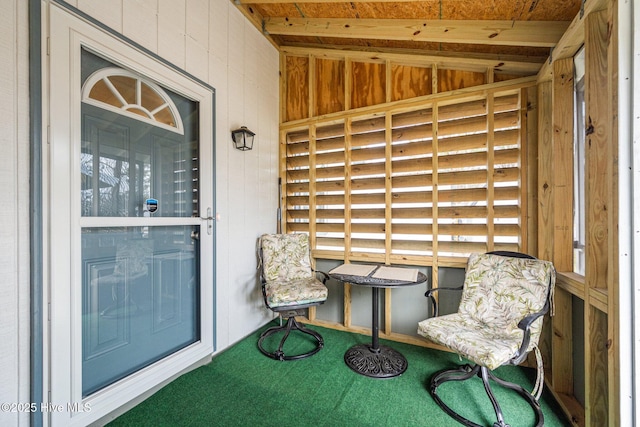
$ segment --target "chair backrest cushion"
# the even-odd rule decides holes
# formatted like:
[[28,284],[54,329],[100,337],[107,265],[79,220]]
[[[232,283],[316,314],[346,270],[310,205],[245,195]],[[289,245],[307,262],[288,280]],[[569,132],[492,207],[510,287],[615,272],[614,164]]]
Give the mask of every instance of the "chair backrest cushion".
[[276,281],[291,280],[313,277],[314,274],[311,268],[310,257],[309,242],[308,235],[304,234],[265,234],[260,239],[262,258],[263,277],[268,283]]
[[[458,313],[469,317],[493,330],[501,330],[508,334],[517,330],[517,324],[523,317],[541,310],[550,294],[549,287],[555,285],[555,270],[551,262],[534,259],[517,258],[488,254],[470,254],[465,277],[464,288]],[[542,318],[538,318],[531,326],[531,342],[537,344],[542,327]]]

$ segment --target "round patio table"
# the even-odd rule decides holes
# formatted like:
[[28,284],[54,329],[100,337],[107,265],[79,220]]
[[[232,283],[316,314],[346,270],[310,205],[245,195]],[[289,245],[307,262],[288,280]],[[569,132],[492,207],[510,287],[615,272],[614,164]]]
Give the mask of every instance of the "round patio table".
[[372,344],[358,344],[348,349],[344,356],[345,363],[354,371],[362,375],[374,378],[392,378],[400,375],[406,371],[408,363],[405,357],[398,351],[388,346],[380,345],[379,340],[379,289],[384,288],[393,288],[421,284],[427,280],[427,275],[418,271],[416,280],[397,280],[386,278],[374,277],[382,265],[376,265],[374,270],[365,276],[346,274],[335,272],[339,267],[329,272],[329,276],[336,280],[360,286],[367,286],[372,288]]

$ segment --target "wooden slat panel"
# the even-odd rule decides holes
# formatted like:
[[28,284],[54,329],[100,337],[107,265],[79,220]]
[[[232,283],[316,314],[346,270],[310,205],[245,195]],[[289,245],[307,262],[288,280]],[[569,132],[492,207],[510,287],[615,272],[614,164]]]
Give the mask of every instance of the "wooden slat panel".
[[352,164],[375,160],[383,161],[385,158],[385,147],[382,146],[380,147],[364,149],[355,149],[351,150],[351,159],[353,162]]
[[308,223],[296,222],[287,222],[287,224],[286,229],[291,232],[305,232],[305,233],[309,231],[309,225]]
[[431,203],[432,198],[431,191],[409,191],[405,192],[391,192],[392,201],[393,205],[400,207],[404,204],[418,204]]
[[[486,171],[479,170],[481,171],[457,171],[449,173],[443,173],[439,175],[440,179],[440,185],[453,185],[478,184],[486,182]],[[519,172],[518,168],[505,168],[494,171],[496,182],[502,182],[519,181]]]
[[432,124],[425,124],[423,125],[419,125],[394,129],[393,128],[392,135],[392,141],[424,140],[428,140],[432,139]]
[[[474,188],[466,189],[447,190],[443,190],[439,191],[439,202],[445,203],[448,202],[459,202],[486,201],[487,196],[485,188]],[[494,196],[494,200],[518,200],[520,195],[518,187],[499,187],[495,189]]]
[[432,184],[432,175],[429,173],[423,173],[419,174],[404,176],[396,176],[392,177],[392,188],[403,188],[426,187],[430,187]]
[[339,123],[337,124],[323,125],[319,125],[316,130],[316,141],[320,141],[320,140],[342,136],[346,135],[345,134],[344,124]]
[[302,182],[298,183],[287,183],[286,186],[286,193],[288,196],[300,193],[307,194],[309,193],[309,183],[307,182]]
[[[445,121],[455,119],[462,117],[472,117],[486,114],[486,100],[483,99],[474,101],[441,106],[440,105],[438,114],[441,121]],[[393,117],[393,128],[418,125],[431,124],[433,120],[431,109],[422,109],[420,110],[396,114]],[[497,113],[517,110],[519,97],[517,94],[508,94],[500,96],[496,94],[494,110]]]
[[326,246],[332,247],[343,248],[344,246],[344,239],[332,238],[318,237],[317,240],[317,246],[327,247]]
[[396,114],[392,116],[392,127],[397,128],[415,126],[432,124],[433,120],[432,111],[431,109],[419,109],[419,110]]
[[351,127],[351,133],[352,135],[364,133],[380,131],[383,132],[385,131],[385,117],[376,117],[376,118],[353,120]]
[[345,180],[336,180],[334,181],[327,181],[317,182],[315,185],[318,193],[323,192],[344,191],[345,187]]
[[393,143],[392,148],[392,158],[405,157],[432,155],[432,145],[430,140],[423,140],[419,141],[404,143]]
[[329,205],[344,205],[344,194],[338,194],[326,195],[318,194],[318,191],[316,194],[316,205],[320,206]]
[[413,172],[418,172],[422,173],[430,171],[432,166],[432,162],[431,157],[421,157],[423,158],[411,159],[395,160],[392,162],[393,174]]
[[315,169],[316,174],[318,180],[325,179],[334,179],[338,178],[339,179],[344,177],[344,166],[336,166],[334,167],[319,167]]
[[309,134],[308,129],[303,129],[305,130],[298,131],[294,131],[287,133],[286,140],[287,144],[293,144],[306,141],[307,143],[309,140]]
[[384,175],[385,165],[383,161],[375,163],[366,163],[352,164],[350,168],[352,177],[364,176],[375,175]]
[[351,223],[351,233],[374,233],[383,234],[385,231],[385,224],[381,223]]
[[380,189],[384,188],[385,184],[385,177],[379,178],[364,178],[352,179],[351,181],[352,191],[373,190]]
[[308,181],[309,179],[309,169],[306,169],[302,170],[288,170],[287,173],[287,182],[296,181]]
[[[446,218],[459,219],[464,218],[485,219],[487,215],[487,210],[486,206],[460,206],[456,207],[438,207],[439,218]],[[419,208],[392,208],[392,214],[394,219],[411,219],[430,218],[432,215],[432,208],[428,207],[421,207]],[[352,209],[352,218],[357,219],[367,219],[384,218],[384,209],[377,209]],[[517,218],[519,214],[519,208],[516,206],[495,206],[496,218]],[[322,209],[318,211],[318,217],[327,218],[342,218],[342,210],[334,209]],[[296,217],[303,218],[305,209],[288,211],[292,215],[296,215]],[[324,212],[321,215],[320,211]]]
[[352,194],[350,197],[352,205],[367,204],[374,204],[385,205],[385,194],[381,192],[381,193]]
[[332,152],[317,154],[316,158],[316,162],[318,166],[332,164],[330,165],[340,164],[344,164],[344,151],[334,151]]
[[[439,146],[439,152],[441,153],[463,151],[463,150],[486,149],[486,145],[487,137],[486,133],[480,133],[455,137],[451,137],[441,140]],[[517,143],[519,138],[519,130],[515,129],[511,129],[509,130],[494,132],[494,146],[497,147],[512,145]]]
[[[518,243],[505,243],[520,236],[520,142],[518,93],[508,92],[491,102],[491,110],[497,113],[487,118],[487,99],[453,103],[437,108],[446,112],[436,125],[430,121],[437,117],[430,108],[389,116],[372,118],[363,120],[346,119],[345,125],[332,125],[316,129],[315,136],[323,132],[324,140],[316,139],[314,162],[314,221],[312,227],[306,224],[310,198],[304,182],[288,186],[289,199],[287,217],[293,230],[313,229],[322,233],[333,233],[327,237],[317,236],[319,246],[336,249],[330,252],[338,257],[342,250],[344,260],[380,258],[381,263],[422,253],[428,257],[432,251],[463,257],[471,251],[486,251],[489,244],[496,248],[518,250]],[[289,160],[288,180],[308,180],[311,172],[305,169],[307,143],[304,132],[295,131],[300,145],[289,152],[299,154]],[[507,205],[491,206],[492,218],[513,220],[509,224],[488,224],[487,185],[492,183],[514,183],[506,187],[492,187],[490,201],[508,201]],[[438,141],[442,146],[441,155],[433,158],[435,125],[440,129]],[[438,168],[437,175],[440,191],[434,193],[431,188],[434,176],[430,173],[435,164]],[[508,147],[488,154],[487,142],[490,138],[493,147]],[[461,116],[459,110],[470,112],[469,116]],[[450,225],[436,220],[456,221]],[[433,199],[438,201],[437,211],[433,206]],[[480,242],[467,241],[484,237]],[[430,241],[435,232],[436,241]]]
[[[461,236],[482,236],[487,234],[487,228],[486,224],[438,224],[439,236],[463,235]],[[427,235],[431,234],[432,229],[432,225],[428,223],[420,224],[400,224],[394,223],[392,226],[392,232],[395,234],[408,234]],[[497,236],[518,236],[520,229],[519,225],[511,224],[496,224],[495,228]],[[375,231],[360,231],[363,232],[382,232],[379,230]]]
[[[444,121],[439,123],[439,138],[445,138],[449,136],[458,136],[462,134],[474,132],[486,132],[486,116],[479,116],[475,117],[467,118],[457,120]],[[519,126],[519,117],[517,111],[510,111],[503,113],[495,114],[494,127],[497,130],[515,128]]]
[[316,139],[316,152],[319,153],[326,151],[337,150],[344,150],[345,140],[344,135],[340,135],[329,138],[323,139]]
[[351,143],[352,147],[360,147],[372,145],[377,144],[385,144],[385,134],[384,130],[377,130],[372,132],[357,134],[353,134]]
[[289,157],[287,160],[287,169],[290,169],[303,168],[307,169],[309,164],[309,156],[307,155],[300,155],[293,157]]

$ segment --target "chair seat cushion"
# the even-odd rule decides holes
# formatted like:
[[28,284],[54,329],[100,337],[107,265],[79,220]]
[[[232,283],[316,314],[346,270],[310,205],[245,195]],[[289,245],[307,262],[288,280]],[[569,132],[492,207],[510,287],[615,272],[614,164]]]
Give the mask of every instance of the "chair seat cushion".
[[265,285],[265,294],[268,306],[272,308],[303,305],[324,302],[327,298],[328,292],[327,288],[324,284],[314,277],[308,277],[306,278],[300,278],[286,281],[268,282]]
[[523,330],[504,327],[506,325],[490,325],[479,322],[473,318],[456,313],[424,320],[418,324],[418,334],[433,342],[446,347],[475,363],[493,370],[510,361],[516,354],[522,342],[523,336]]

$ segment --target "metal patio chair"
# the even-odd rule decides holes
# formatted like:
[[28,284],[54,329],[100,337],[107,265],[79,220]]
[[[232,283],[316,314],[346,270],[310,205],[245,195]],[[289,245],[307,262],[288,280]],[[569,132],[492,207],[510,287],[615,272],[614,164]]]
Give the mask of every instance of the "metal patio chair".
[[[552,300],[555,283],[555,270],[551,262],[539,260],[527,255],[515,252],[492,252],[484,254],[473,254],[469,257],[463,287],[457,288],[437,288],[429,290],[425,295],[431,299],[434,316],[418,323],[418,333],[429,340],[446,347],[472,362],[452,369],[446,369],[435,374],[430,380],[430,393],[438,405],[453,418],[466,426],[481,427],[458,413],[444,402],[438,394],[438,387],[447,381],[463,381],[476,376],[481,378],[496,415],[495,427],[507,427],[502,410],[491,388],[490,381],[515,391],[527,401],[535,413],[536,426],[542,426],[545,420],[538,401],[543,388],[543,365],[538,345],[543,323],[543,316],[552,309]],[[537,379],[534,389],[530,392],[519,385],[498,378],[492,371],[503,365],[517,365],[524,361],[531,350],[535,351],[537,362]],[[458,312],[438,317],[437,303],[434,296],[435,292],[453,289],[463,290]]]
[[[280,315],[280,326],[271,327],[263,332],[259,337],[258,346],[261,352],[267,356],[277,360],[294,360],[306,358],[320,351],[324,344],[323,338],[319,333],[304,326],[296,320],[296,316],[303,315],[306,309],[324,303],[327,298],[328,292],[325,284],[329,277],[326,273],[314,271],[311,266],[309,241],[308,234],[264,234],[259,241],[259,256],[261,276],[261,287],[266,306]],[[312,350],[301,354],[285,355],[283,349],[285,342],[289,336],[294,330],[313,337],[315,345]],[[278,349],[274,351],[269,351],[264,348],[264,340],[268,337],[278,333],[283,333]],[[316,273],[323,275],[321,280],[317,280]],[[282,324],[284,318],[286,323]]]

